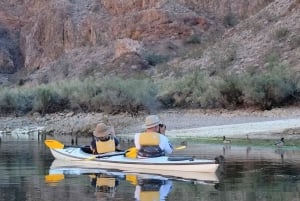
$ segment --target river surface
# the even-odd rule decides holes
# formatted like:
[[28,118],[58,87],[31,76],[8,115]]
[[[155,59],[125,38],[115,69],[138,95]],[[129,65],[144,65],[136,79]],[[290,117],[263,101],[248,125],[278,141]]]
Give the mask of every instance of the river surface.
[[216,173],[217,180],[205,177],[196,179],[188,179],[158,175],[136,174],[107,170],[95,169],[82,169],[74,168],[64,169],[56,167],[56,162],[43,142],[31,141],[1,141],[0,146],[0,201],[78,201],[135,200],[137,196],[142,200],[165,200],[180,201],[184,200],[231,201],[262,201],[266,200],[275,201],[300,201],[300,149],[296,147],[286,147],[280,148],[272,147],[240,146],[217,144],[189,144],[186,149],[176,151],[174,155],[192,155],[197,157],[210,159],[220,155],[225,156],[225,163]]

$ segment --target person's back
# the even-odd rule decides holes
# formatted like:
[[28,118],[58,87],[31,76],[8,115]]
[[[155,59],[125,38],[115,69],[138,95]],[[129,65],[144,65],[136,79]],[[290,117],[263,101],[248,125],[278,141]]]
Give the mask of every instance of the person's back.
[[172,153],[173,149],[169,142],[168,138],[164,135],[158,134],[160,121],[158,116],[156,115],[151,115],[147,117],[146,118],[145,123],[146,131],[142,133],[138,134],[135,135],[135,145],[138,150],[138,156],[141,157],[157,157]]
[[91,148],[93,153],[96,154],[100,154],[110,152],[114,152],[117,148],[119,144],[119,142],[115,136],[113,134],[111,128],[107,126],[103,123],[99,123],[96,127],[94,132],[93,133],[93,139],[91,143]]

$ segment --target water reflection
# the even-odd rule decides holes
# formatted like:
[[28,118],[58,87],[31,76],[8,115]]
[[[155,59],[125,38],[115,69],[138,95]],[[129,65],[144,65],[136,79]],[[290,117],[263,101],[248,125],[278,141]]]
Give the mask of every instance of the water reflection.
[[195,179],[184,179],[181,177],[168,177],[156,174],[152,174],[131,172],[126,171],[124,172],[116,170],[85,168],[80,168],[64,166],[62,165],[62,161],[55,159],[50,167],[49,174],[45,176],[45,183],[50,186],[59,186],[66,180],[70,178],[74,179],[76,175],[78,179],[82,176],[89,178],[89,182],[95,189],[94,194],[97,201],[104,200],[109,200],[113,198],[124,199],[128,200],[128,197],[124,197],[123,193],[124,189],[128,188],[128,184],[130,184],[131,192],[130,198],[143,201],[166,200],[172,190],[174,181],[181,182],[187,182],[194,185],[204,185],[212,187],[214,189],[217,182],[210,179],[211,174],[207,172],[207,175],[203,174],[203,180]]
[[[168,182],[172,182],[172,186],[168,192],[165,200],[179,201],[183,200],[190,201],[204,201],[208,200],[215,201],[258,201],[262,200],[269,201],[300,201],[300,149],[296,147],[284,147],[280,148],[274,147],[236,146],[231,144],[229,149],[225,149],[225,163],[218,177],[218,182],[211,182],[209,178],[204,178],[203,176],[191,175],[187,178],[161,174],[150,174],[150,179],[155,179],[153,187],[146,187],[151,181],[142,182],[142,178],[149,178],[147,174],[134,172],[120,172],[115,170],[87,169],[78,169],[70,166],[64,162],[63,167],[53,166],[56,162],[44,144],[32,141],[3,141],[0,145],[0,201],[35,201],[39,200],[48,201],[62,200],[67,201],[81,201],[116,200],[120,201],[135,200],[135,194],[138,184],[147,184],[145,189],[160,190]],[[223,153],[223,144],[218,145],[204,144],[195,144],[189,143],[188,149],[178,151],[176,155],[192,155],[198,158],[211,158]]]
[[141,201],[150,201],[161,200],[165,200],[172,188],[172,181],[167,179],[160,179],[153,177],[155,178],[150,177],[146,178],[140,176],[135,180],[137,180],[136,187],[134,195],[135,199]]

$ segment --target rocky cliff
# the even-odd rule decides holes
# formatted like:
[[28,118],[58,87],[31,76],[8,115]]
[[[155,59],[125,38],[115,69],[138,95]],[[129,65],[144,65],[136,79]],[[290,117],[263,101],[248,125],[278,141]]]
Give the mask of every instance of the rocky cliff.
[[[153,68],[155,64],[151,63],[149,56],[160,56],[162,61],[179,68],[187,68],[197,66],[211,67],[223,53],[234,52],[232,60],[226,64],[237,70],[250,67],[263,65],[263,56],[277,48],[282,61],[289,63],[291,67],[300,68],[299,44],[300,26],[299,0],[134,0],[24,0],[7,0],[0,3],[0,65],[1,81],[5,82],[7,77],[15,77],[11,81],[21,79],[27,82],[48,82],[57,79],[94,74],[105,75],[106,73],[129,74]],[[276,37],[281,28],[285,35]],[[206,53],[198,53],[198,49]]]

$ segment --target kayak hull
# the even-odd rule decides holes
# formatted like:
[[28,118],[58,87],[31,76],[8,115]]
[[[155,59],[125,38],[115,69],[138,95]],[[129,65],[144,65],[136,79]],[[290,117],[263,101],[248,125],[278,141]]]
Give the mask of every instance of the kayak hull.
[[50,149],[52,154],[56,159],[70,161],[74,164],[78,165],[82,167],[97,168],[115,169],[124,170],[141,170],[164,171],[194,172],[213,173],[218,169],[219,165],[215,160],[210,160],[194,159],[188,156],[186,160],[181,160],[169,161],[167,156],[153,158],[133,159],[124,157],[124,152],[114,152],[102,155],[97,156],[83,152],[81,148],[75,147],[67,147],[69,148],[57,149]]

